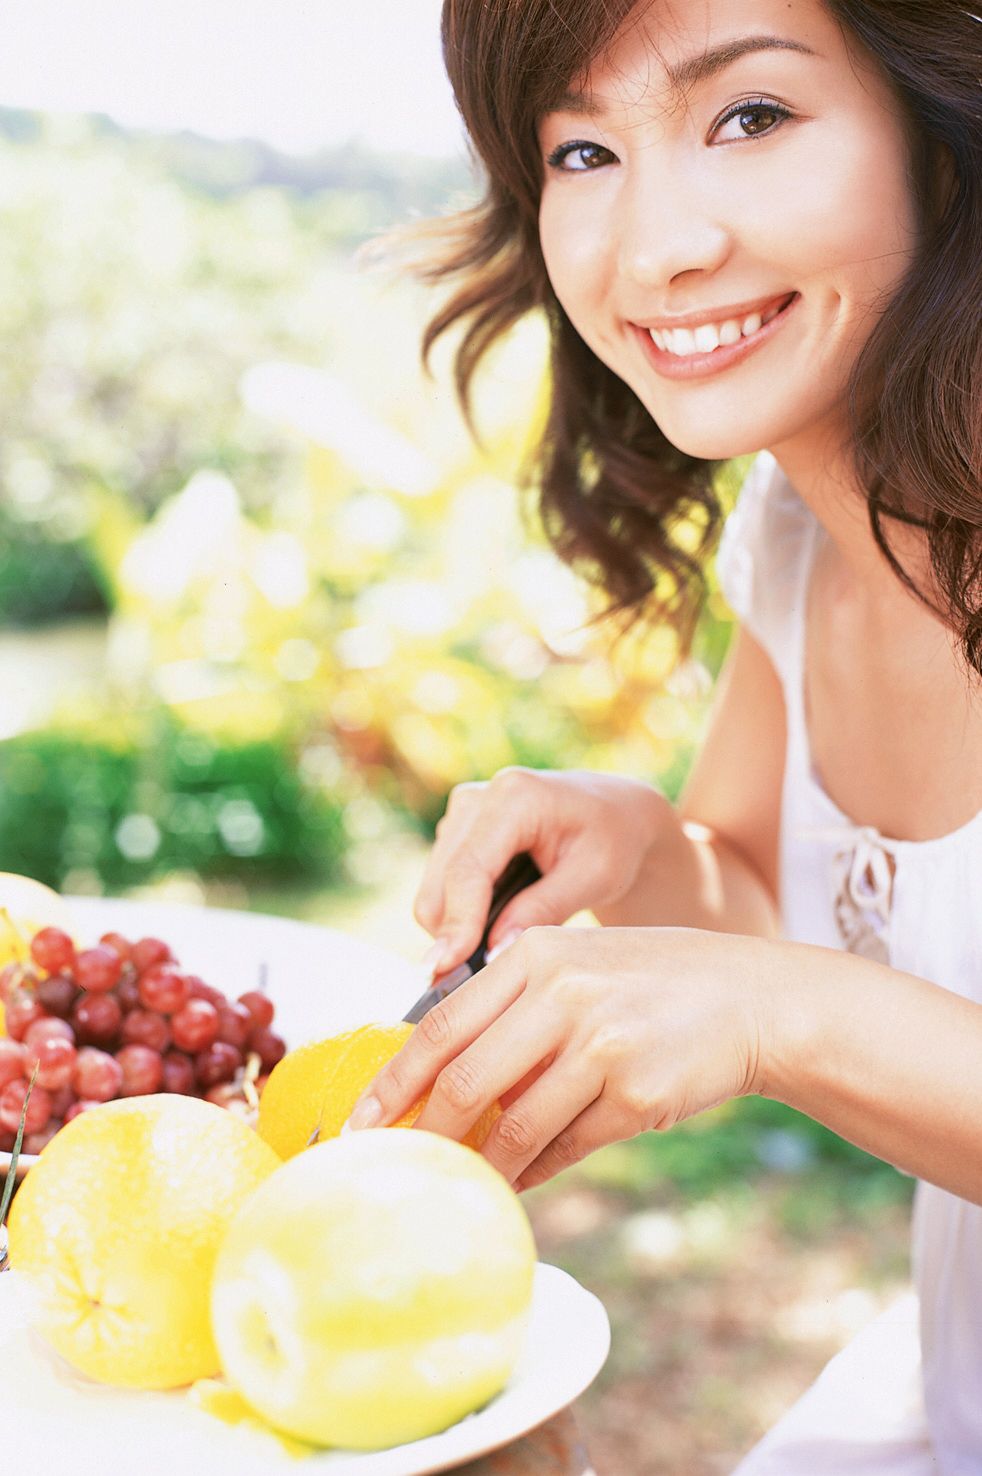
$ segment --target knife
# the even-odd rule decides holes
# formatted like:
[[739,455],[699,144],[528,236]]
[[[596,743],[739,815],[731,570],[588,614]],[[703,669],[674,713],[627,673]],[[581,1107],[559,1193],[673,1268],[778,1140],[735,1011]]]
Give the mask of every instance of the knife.
[[478,946],[468,959],[443,976],[426,990],[403,1017],[403,1021],[415,1024],[435,1005],[445,998],[482,968],[487,960],[489,934],[505,906],[521,891],[541,879],[541,874],[530,854],[523,852],[514,856],[498,879],[493,889],[487,920]]

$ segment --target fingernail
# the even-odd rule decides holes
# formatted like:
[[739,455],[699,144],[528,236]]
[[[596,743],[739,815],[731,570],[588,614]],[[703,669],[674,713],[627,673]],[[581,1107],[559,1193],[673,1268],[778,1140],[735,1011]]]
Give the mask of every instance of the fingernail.
[[423,957],[422,962],[423,969],[432,975],[436,974],[440,964],[447,952],[447,945],[445,939],[437,939]]
[[372,1096],[364,1098],[356,1104],[345,1126],[350,1131],[371,1128],[378,1123],[382,1115],[382,1108],[378,1099]]
[[485,961],[490,963],[520,938],[524,930],[521,928],[513,928],[506,933],[502,938],[488,953]]

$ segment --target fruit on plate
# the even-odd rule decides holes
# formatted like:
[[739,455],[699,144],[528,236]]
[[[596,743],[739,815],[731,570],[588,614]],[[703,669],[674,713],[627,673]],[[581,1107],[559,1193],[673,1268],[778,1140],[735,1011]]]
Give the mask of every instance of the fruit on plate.
[[[51,888],[30,878],[9,872],[0,872],[0,969],[11,963],[24,962],[28,957],[28,937],[43,926],[53,925],[71,933],[74,927],[72,915],[67,903]],[[3,1002],[0,998],[0,1037],[5,1033]]]
[[218,1256],[212,1290],[213,1327],[226,1379],[273,1427],[313,1444],[376,1450],[436,1433],[488,1402],[506,1384],[522,1347],[532,1292],[535,1246],[526,1213],[504,1178],[473,1150],[437,1135],[417,1130],[357,1132],[317,1145],[279,1167],[237,1212]]
[[248,1196],[280,1163],[251,1127],[213,1104],[180,1095],[133,1097],[99,1105],[73,1119],[48,1146],[13,1198],[8,1225],[10,1266],[27,1277],[37,1295],[35,1326],[57,1351],[83,1374],[112,1385],[149,1389],[175,1387],[216,1373],[219,1362],[209,1319],[209,1289],[217,1253],[231,1219]]
[[104,934],[94,946],[80,950],[65,929],[49,924],[20,942],[27,955],[0,968],[0,1004],[6,1006],[7,1039],[0,1040],[0,1152],[10,1152],[28,1083],[36,1065],[38,1070],[23,1147],[27,1154],[38,1154],[64,1123],[99,1101],[160,1091],[202,1096],[252,1120],[267,1071],[282,1058],[286,1044],[271,1028],[275,1007],[262,991],[246,990],[235,1002],[194,975],[182,971],[167,942],[150,936],[131,941],[115,931]]
[[[370,1024],[297,1048],[284,1056],[270,1074],[259,1103],[258,1132],[285,1159],[307,1148],[315,1128],[319,1129],[317,1142],[338,1136],[361,1092],[408,1039],[415,1027],[409,1023],[391,1025]],[[496,1104],[485,1112],[463,1140],[470,1146],[480,1148],[501,1110]],[[427,1099],[424,1095],[394,1126],[409,1127],[419,1118]]]

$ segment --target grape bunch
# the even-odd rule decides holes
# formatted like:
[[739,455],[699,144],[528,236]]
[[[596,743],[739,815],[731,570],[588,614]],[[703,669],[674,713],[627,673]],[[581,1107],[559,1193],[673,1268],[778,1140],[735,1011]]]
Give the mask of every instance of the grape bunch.
[[132,942],[116,932],[105,933],[94,947],[77,951],[68,933],[49,926],[36,933],[30,944],[30,964],[11,963],[0,971],[0,999],[4,1007],[7,1037],[0,1037],[0,1151],[11,1151],[32,1075],[35,1079],[27,1109],[23,1151],[37,1154],[61,1127],[84,1110],[113,1098],[167,1092],[204,1097],[252,1121],[266,1077],[285,1052],[285,1041],[271,1029],[275,1007],[262,990],[248,990],[233,1001],[198,977],[182,971],[166,942],[149,936]]

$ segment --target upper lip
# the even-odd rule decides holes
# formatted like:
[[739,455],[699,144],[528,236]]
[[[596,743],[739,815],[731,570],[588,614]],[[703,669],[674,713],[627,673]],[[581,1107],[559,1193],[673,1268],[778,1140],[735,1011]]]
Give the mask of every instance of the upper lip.
[[787,291],[777,294],[771,294],[737,304],[711,309],[694,310],[684,313],[654,317],[646,319],[635,318],[631,320],[636,326],[645,329],[671,330],[678,328],[694,328],[707,324],[714,324],[743,319],[755,313],[760,313],[777,304],[783,304],[795,296],[794,292]]

